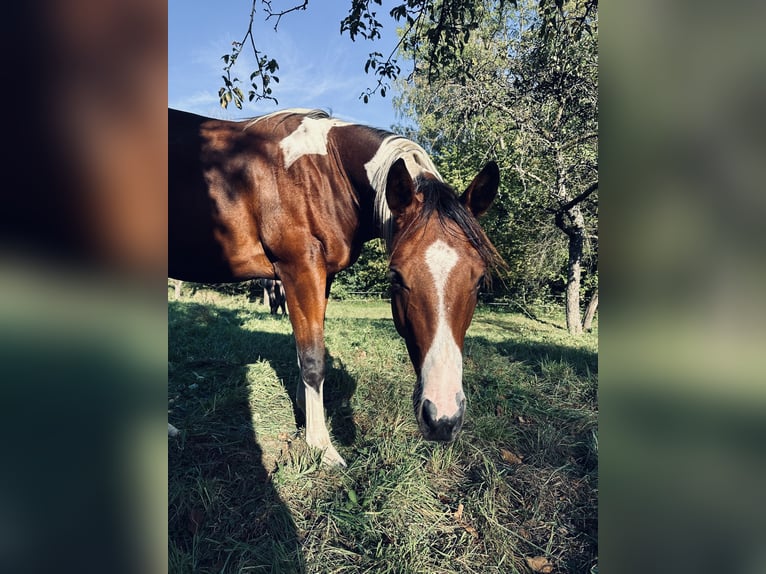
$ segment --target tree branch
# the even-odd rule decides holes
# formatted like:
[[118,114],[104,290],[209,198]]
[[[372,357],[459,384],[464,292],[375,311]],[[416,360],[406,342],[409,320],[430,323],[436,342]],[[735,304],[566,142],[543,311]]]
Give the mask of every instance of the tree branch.
[[549,209],[546,211],[554,213],[554,222],[556,226],[564,232],[567,236],[571,237],[582,231],[577,225],[569,225],[563,219],[568,215],[572,218],[571,210],[598,189],[598,180],[589,186],[581,193],[573,199],[555,209]]
[[[269,60],[267,55],[257,48],[254,37],[253,29],[258,0],[252,0],[250,16],[247,29],[241,42],[232,42],[232,52],[222,57],[225,63],[223,80],[225,85],[219,89],[219,100],[222,107],[227,108],[228,104],[233,101],[237,108],[241,110],[244,99],[244,95],[241,89],[236,85],[241,80],[231,77],[231,71],[236,63],[244,45],[248,42],[256,59],[257,70],[250,75],[251,88],[248,93],[249,100],[258,99],[271,100],[278,103],[276,98],[272,96],[272,89],[268,86],[272,81],[279,82],[279,78],[273,74],[279,67],[275,59]],[[278,17],[277,24],[283,15],[295,10],[304,9],[308,4],[308,0],[304,0],[304,4],[296,6],[280,13],[272,12],[270,0],[261,0],[269,16],[274,15]]]
[[[369,97],[380,90],[381,96],[385,97],[385,88],[383,85],[383,77],[387,75],[391,77],[390,73],[386,74],[386,70],[392,71],[396,67],[396,73],[394,77],[398,76],[400,70],[399,66],[395,65],[396,60],[392,60],[394,55],[406,40],[414,28],[419,24],[424,13],[425,9],[423,8],[418,13],[416,18],[411,21],[408,28],[401,36],[395,47],[391,51],[382,66],[376,60],[376,72],[379,76],[376,86],[372,89],[366,89],[360,96],[366,104],[369,100]],[[369,59],[368,65],[371,63]]]
[[560,212],[564,212],[569,210],[573,207],[579,203],[583,201],[594,192],[598,189],[599,182],[597,181],[592,183],[588,188],[573,199],[561,206],[558,210]]
[[[271,0],[263,0],[263,3],[266,8],[267,17],[266,18],[267,21],[273,17],[277,18],[276,22],[274,26],[274,30],[277,31],[280,22],[283,16],[292,12],[306,9],[310,0],[304,0],[302,4],[296,5],[286,10],[276,12],[272,10]],[[257,0],[253,0],[253,5],[254,5]]]
[[571,148],[587,141],[598,137],[598,131],[592,131],[584,134],[578,137],[564,143],[561,147],[561,151],[565,151]]
[[514,166],[514,170],[523,178],[528,177],[547,187],[546,182],[541,178],[533,173],[524,170],[518,163]]

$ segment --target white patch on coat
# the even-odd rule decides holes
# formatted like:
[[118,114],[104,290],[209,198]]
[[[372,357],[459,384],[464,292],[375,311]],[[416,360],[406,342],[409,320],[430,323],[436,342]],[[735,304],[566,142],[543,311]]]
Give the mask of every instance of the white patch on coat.
[[318,392],[309,385],[303,382],[305,397],[306,439],[307,444],[323,451],[322,459],[323,463],[331,466],[347,466],[344,460],[332,444],[328,430],[325,423],[323,400],[323,390],[324,380],[320,384]]
[[458,253],[442,240],[437,240],[425,251],[425,262],[433,280],[437,295],[437,327],[432,344],[425,356],[421,369],[422,399],[431,401],[436,409],[436,420],[444,417],[451,418],[457,413],[460,401],[463,397],[462,382],[462,355],[447,320],[448,310],[445,303],[445,291],[450,273],[458,261]]
[[303,155],[327,155],[327,141],[329,132],[333,127],[350,125],[346,122],[331,118],[318,118],[305,117],[296,130],[282,140],[279,145],[284,157],[285,167],[288,168]]

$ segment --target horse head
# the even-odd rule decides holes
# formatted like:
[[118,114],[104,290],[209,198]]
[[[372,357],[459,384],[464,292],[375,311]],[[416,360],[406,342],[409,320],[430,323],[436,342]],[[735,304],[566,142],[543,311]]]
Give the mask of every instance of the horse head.
[[392,313],[397,330],[404,339],[417,377],[413,398],[415,414],[422,434],[426,440],[452,441],[462,427],[467,401],[462,386],[462,352],[465,336],[477,303],[479,290],[492,266],[501,260],[476,221],[489,207],[498,192],[499,170],[494,162],[487,164],[459,198],[450,187],[434,174],[424,171],[413,179],[404,161],[400,158],[391,166],[386,183],[386,199],[394,219],[394,230],[389,267],[392,286]]

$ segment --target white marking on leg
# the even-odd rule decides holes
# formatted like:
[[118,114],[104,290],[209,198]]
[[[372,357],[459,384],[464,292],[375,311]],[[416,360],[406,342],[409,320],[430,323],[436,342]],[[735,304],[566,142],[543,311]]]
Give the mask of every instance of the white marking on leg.
[[279,145],[282,150],[286,169],[290,167],[296,160],[305,155],[327,155],[327,140],[329,132],[333,127],[350,125],[346,122],[331,118],[315,118],[305,117],[296,130],[282,140]]
[[463,397],[462,384],[462,355],[447,320],[447,310],[445,306],[444,295],[446,286],[450,273],[457,263],[458,259],[457,252],[443,241],[437,240],[425,252],[425,262],[433,280],[437,295],[437,326],[433,341],[424,359],[421,369],[421,377],[423,388],[422,398],[432,402],[436,409],[436,420],[445,416],[449,418],[457,413],[460,401]]
[[332,444],[330,438],[325,422],[323,399],[323,387],[324,381],[321,381],[318,392],[312,387],[304,382],[306,427],[306,442],[311,446],[319,449],[323,451],[323,463],[333,466],[347,466],[344,460]]

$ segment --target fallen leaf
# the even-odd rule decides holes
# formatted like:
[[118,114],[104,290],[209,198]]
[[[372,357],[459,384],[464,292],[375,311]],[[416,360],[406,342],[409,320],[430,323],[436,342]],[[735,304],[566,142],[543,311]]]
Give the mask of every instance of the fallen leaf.
[[506,463],[511,464],[520,464],[523,462],[521,457],[506,449],[500,449],[500,453],[502,458]]
[[549,562],[547,558],[542,556],[530,558],[526,556],[525,560],[530,569],[536,572],[544,574],[549,574],[553,572],[553,565]]
[[477,539],[479,538],[479,533],[476,528],[467,523],[463,520],[464,506],[462,503],[459,503],[457,509],[453,514],[453,517],[458,524],[468,533],[473,537]]

